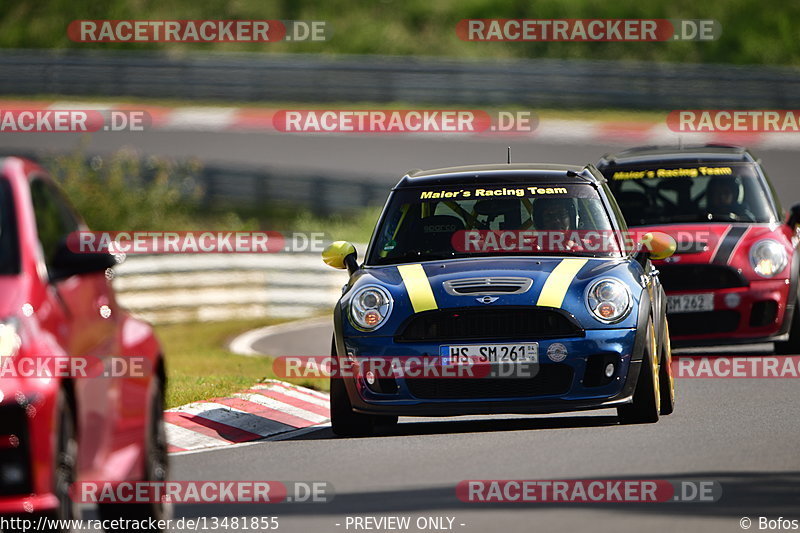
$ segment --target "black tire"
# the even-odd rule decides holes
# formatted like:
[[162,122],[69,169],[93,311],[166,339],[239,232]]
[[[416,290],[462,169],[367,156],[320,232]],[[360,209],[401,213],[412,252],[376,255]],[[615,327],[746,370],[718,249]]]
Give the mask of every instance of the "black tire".
[[659,377],[659,388],[661,395],[660,415],[665,416],[674,413],[675,399],[674,377],[671,366],[672,362],[671,349],[671,343],[669,335],[669,330],[667,321],[665,316],[664,321],[664,328],[663,341],[661,347],[661,359]]
[[[167,480],[168,468],[168,445],[163,421],[164,399],[164,392],[163,383],[160,377],[155,377],[150,395],[149,406],[148,426],[146,432],[145,459],[145,481],[152,482],[163,482]],[[151,518],[155,521],[168,519],[167,504],[160,502],[151,503],[135,503],[131,504],[111,503],[99,504],[98,509],[101,519],[106,520],[122,519],[144,521]],[[162,531],[157,529],[152,529],[148,531]],[[110,531],[128,531],[126,530],[106,530]]]
[[346,388],[343,377],[337,375],[340,364],[337,353],[334,339],[332,343],[331,353],[334,363],[330,379],[330,406],[332,431],[337,435],[345,437],[360,436],[372,436],[379,430],[385,430],[394,427],[398,421],[398,416],[388,416],[368,415],[354,412]]
[[347,393],[343,378],[331,376],[330,381],[330,402],[331,422],[332,430],[336,435],[345,437],[358,436],[370,436],[375,432],[376,426],[374,418],[371,416],[354,412]]
[[774,343],[774,348],[775,354],[782,355],[795,355],[800,354],[800,311],[797,307],[800,303],[800,298],[796,304],[789,331],[789,339],[786,341]]
[[661,397],[659,387],[659,380],[654,378],[659,375],[660,359],[656,355],[655,336],[652,318],[648,322],[645,343],[641,366],[634,394],[633,403],[626,405],[617,408],[620,423],[625,424],[656,423],[659,419]]
[[[57,447],[55,453],[54,491],[59,503],[57,509],[52,513],[53,517],[59,520],[69,520],[80,519],[80,512],[78,504],[69,496],[70,487],[76,480],[78,453],[78,448],[76,420],[72,404],[66,392],[61,390],[57,400]],[[56,531],[64,533],[71,531],[71,529],[57,529]]]

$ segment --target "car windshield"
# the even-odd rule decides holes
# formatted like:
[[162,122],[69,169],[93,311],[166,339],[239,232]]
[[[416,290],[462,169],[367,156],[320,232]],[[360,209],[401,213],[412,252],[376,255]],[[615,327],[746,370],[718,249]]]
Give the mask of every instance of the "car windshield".
[[367,264],[377,265],[457,258],[508,255],[516,256],[571,255],[590,257],[618,257],[621,253],[608,214],[596,189],[584,184],[550,185],[538,184],[522,184],[401,189],[393,193],[375,234],[368,258]]
[[660,165],[653,163],[648,165],[626,166],[615,166],[603,170],[612,191],[624,214],[628,226],[678,223],[755,222],[774,222],[777,218],[762,181],[753,164],[707,164]]
[[14,211],[11,192],[10,184],[7,179],[0,177],[0,275],[14,274],[18,274],[20,270],[20,263]]

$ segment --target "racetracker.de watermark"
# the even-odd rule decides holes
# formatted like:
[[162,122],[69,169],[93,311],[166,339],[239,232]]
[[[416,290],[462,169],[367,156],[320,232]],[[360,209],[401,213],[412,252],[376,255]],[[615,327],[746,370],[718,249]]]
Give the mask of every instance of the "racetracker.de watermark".
[[0,132],[5,133],[84,133],[104,131],[109,132],[141,132],[150,129],[152,123],[152,119],[148,112],[143,110],[50,109],[32,108],[28,109],[20,108],[16,109],[0,109]]
[[349,110],[341,109],[308,109],[306,110],[278,110],[273,117],[273,127],[278,131],[289,133],[494,133],[529,133],[534,131],[538,125],[538,117],[529,111],[505,111],[489,112],[481,110],[418,110],[412,109],[396,110],[374,109]]
[[111,378],[142,378],[153,374],[152,361],[146,357],[134,356],[110,356],[106,357],[92,356],[41,356],[19,355],[12,357],[6,357],[0,360],[0,379],[9,378],[96,378],[100,377]]
[[671,365],[673,376],[677,378],[720,378],[724,379],[737,378],[770,378],[774,379],[789,378],[800,378],[800,356],[755,356],[751,357],[741,356],[681,356],[674,357]]
[[722,27],[718,21],[709,19],[463,19],[456,24],[456,33],[459,38],[466,41],[532,41],[545,42],[558,41],[581,42],[608,42],[619,41],[628,42],[687,41],[708,41],[718,39],[722,32]]
[[322,232],[295,232],[283,233],[270,231],[260,232],[238,231],[199,231],[151,232],[124,231],[114,232],[77,231],[69,234],[67,238],[67,246],[74,253],[150,254],[217,253],[242,253],[323,252],[327,236]]
[[267,43],[283,41],[302,42],[321,42],[329,39],[331,33],[329,24],[325,21],[285,20],[263,20],[74,20],[67,26],[67,35],[70,40],[81,43],[139,42],[146,43],[206,43],[215,42],[238,43]]
[[493,378],[534,378],[539,372],[538,355],[532,357],[523,342],[519,345],[507,345],[503,347],[486,347],[481,354],[449,353],[438,356],[378,356],[348,357],[341,360],[331,356],[280,356],[273,359],[272,369],[276,377],[284,379],[297,378],[363,378],[370,384],[379,379],[470,379]]
[[712,480],[630,480],[586,479],[588,480],[467,480],[459,482],[456,488],[456,495],[460,501],[471,503],[651,503],[676,502],[696,502],[713,503],[722,497],[722,488],[719,482]]
[[131,356],[111,356],[107,357],[66,355],[60,356],[43,356],[20,355],[13,357],[4,357],[0,363],[0,379],[10,378],[141,378],[152,375],[153,371],[152,362],[147,357]]
[[[451,238],[451,245],[454,250],[464,253],[543,253],[560,252],[619,253],[624,249],[632,250],[638,247],[653,252],[662,252],[662,247],[674,244],[674,253],[694,252],[715,248],[718,237],[706,230],[690,231],[677,231],[673,237],[660,232],[599,230],[580,230],[568,231],[530,230],[455,230]],[[698,243],[702,243],[702,249],[698,251]],[[445,227],[438,231],[446,231]]]
[[674,110],[667,115],[667,125],[671,131],[683,133],[800,133],[800,110]]
[[261,504],[284,503],[326,503],[331,501],[335,495],[332,483],[324,481],[204,481],[127,482],[85,481],[73,484],[70,488],[71,499],[78,503],[180,503],[254,503]]

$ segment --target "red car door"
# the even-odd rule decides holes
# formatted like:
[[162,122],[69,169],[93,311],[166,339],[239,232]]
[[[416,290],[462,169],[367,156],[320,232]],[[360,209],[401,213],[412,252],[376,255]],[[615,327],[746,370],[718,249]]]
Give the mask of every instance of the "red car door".
[[111,451],[113,428],[116,423],[119,389],[114,379],[103,377],[103,373],[110,368],[112,356],[120,352],[116,344],[114,321],[106,309],[109,304],[104,289],[106,280],[103,272],[88,273],[63,277],[55,275],[53,260],[69,233],[79,229],[80,224],[53,184],[43,177],[33,177],[30,182],[32,199],[39,239],[48,269],[49,281],[48,291],[63,313],[66,323],[52,322],[52,326],[60,329],[52,333],[64,341],[64,350],[70,357],[79,358],[86,362],[85,373],[78,373],[74,381],[77,406],[79,451],[78,463],[80,474],[93,477],[104,471],[106,460]]

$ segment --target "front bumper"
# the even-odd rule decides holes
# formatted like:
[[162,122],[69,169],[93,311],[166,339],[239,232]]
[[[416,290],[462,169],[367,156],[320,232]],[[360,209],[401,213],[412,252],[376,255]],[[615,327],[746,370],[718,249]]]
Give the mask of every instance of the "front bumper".
[[[473,414],[520,413],[544,413],[612,407],[631,402],[641,362],[635,347],[637,335],[635,329],[586,330],[582,337],[541,340],[531,339],[514,339],[486,342],[395,343],[392,337],[378,336],[352,336],[337,344],[339,357],[359,362],[353,374],[343,378],[354,410],[361,413],[407,416],[448,416]],[[527,377],[413,377],[393,376],[386,381],[368,384],[365,378],[363,360],[398,359],[409,358],[439,362],[440,345],[457,344],[500,344],[538,341],[539,365],[535,376]],[[547,357],[548,349],[554,342],[566,346],[567,357],[557,362]],[[598,375],[608,362],[614,362],[615,369],[611,379]]]
[[17,514],[46,511],[56,508],[58,504],[56,496],[52,493],[53,477],[54,416],[58,381],[35,378],[4,377],[0,383],[0,392],[3,398],[0,404],[0,417],[4,422],[0,432],[0,514]]
[[790,304],[790,280],[786,279],[752,281],[749,286],[723,289],[684,291],[667,291],[667,297],[713,292],[713,310],[682,313],[667,313],[673,346],[692,346],[712,344],[735,344],[787,340],[789,326],[794,308],[794,303]]

